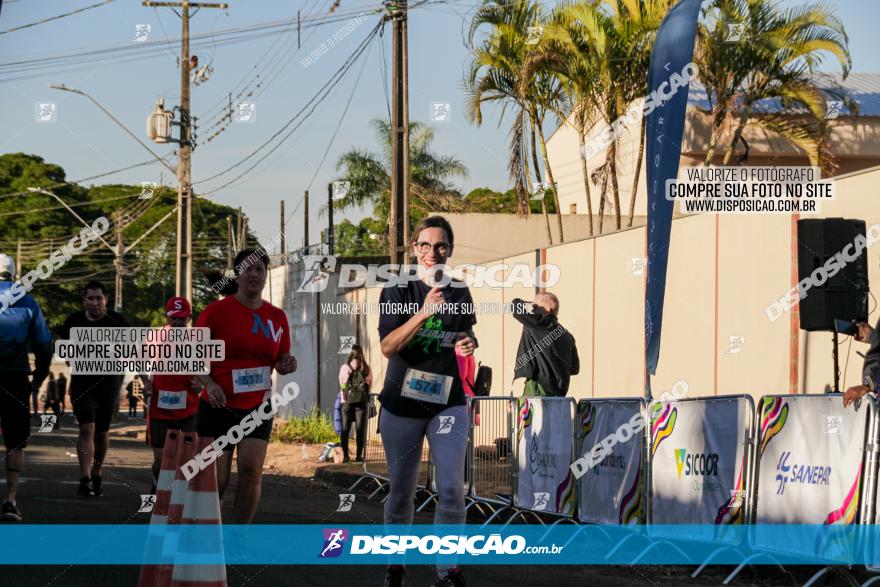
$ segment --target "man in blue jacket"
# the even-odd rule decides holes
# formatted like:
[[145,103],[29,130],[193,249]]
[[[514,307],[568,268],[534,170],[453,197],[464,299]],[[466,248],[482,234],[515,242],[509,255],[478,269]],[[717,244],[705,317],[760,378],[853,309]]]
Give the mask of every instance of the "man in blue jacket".
[[[2,519],[6,521],[22,521],[22,514],[16,503],[17,486],[24,462],[24,452],[30,433],[29,400],[33,389],[39,389],[48,374],[53,351],[52,338],[39,305],[30,295],[26,295],[10,305],[0,304],[0,425],[3,431],[3,441],[8,454],[5,461],[7,482],[5,500],[2,506]],[[15,263],[8,255],[0,254],[0,297],[12,286],[15,273]],[[35,355],[35,367],[32,377],[28,353],[29,349]]]

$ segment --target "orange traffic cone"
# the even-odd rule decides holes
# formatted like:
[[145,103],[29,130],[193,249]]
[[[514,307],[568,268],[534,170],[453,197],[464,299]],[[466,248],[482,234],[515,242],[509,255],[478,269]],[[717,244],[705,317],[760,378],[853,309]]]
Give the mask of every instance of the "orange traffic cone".
[[[212,556],[219,553],[222,560],[223,554],[222,528],[215,463],[211,463],[208,467],[198,473],[189,481],[180,525],[214,525],[216,529],[211,540],[181,540],[178,546],[178,551],[183,558],[191,557],[190,561],[199,556]],[[225,564],[184,564],[176,563],[173,570],[172,587],[227,587]],[[192,437],[197,443],[197,448],[192,454],[199,452],[213,442],[213,438],[198,438],[193,434],[184,434],[184,444]],[[201,527],[199,536],[204,537],[207,529]]]
[[165,547],[165,539],[168,535],[168,516],[171,499],[172,485],[177,467],[178,461],[177,457],[182,439],[180,433],[174,430],[168,430],[163,452],[161,469],[156,488],[156,501],[151,515],[150,528],[147,539],[147,552],[154,555],[158,553],[166,553],[162,564],[143,565],[141,571],[139,582],[139,587],[161,587],[169,584],[173,570],[174,550],[171,550],[171,556],[167,556],[167,551]]

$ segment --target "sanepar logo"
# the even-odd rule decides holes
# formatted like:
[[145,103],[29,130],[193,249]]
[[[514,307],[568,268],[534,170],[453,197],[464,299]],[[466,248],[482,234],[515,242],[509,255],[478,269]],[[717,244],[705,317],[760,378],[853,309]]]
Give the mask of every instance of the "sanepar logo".
[[718,476],[718,463],[719,455],[716,453],[687,453],[687,449],[675,449],[674,452],[677,475],[680,479],[683,473],[686,476]]

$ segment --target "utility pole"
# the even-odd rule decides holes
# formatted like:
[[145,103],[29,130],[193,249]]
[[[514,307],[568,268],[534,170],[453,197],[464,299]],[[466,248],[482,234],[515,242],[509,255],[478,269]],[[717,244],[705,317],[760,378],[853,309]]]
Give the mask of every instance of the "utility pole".
[[392,264],[406,264],[409,236],[409,144],[408,85],[407,18],[407,0],[386,0],[385,5],[392,23],[392,110],[391,117],[392,137],[390,236],[390,259]]
[[123,284],[122,280],[124,247],[122,229],[123,231],[123,225],[121,221],[121,215],[117,211],[114,215],[114,224],[116,240],[116,244],[114,261],[115,271],[115,292],[114,311],[121,312],[123,305]]
[[328,184],[328,231],[327,235],[328,247],[328,255],[332,256],[334,253],[334,235],[333,212],[333,185],[332,182]]
[[232,226],[232,220],[231,216],[227,216],[227,270],[232,270],[233,260],[234,238]]
[[241,246],[241,237],[243,225],[242,220],[242,210],[239,206],[236,224],[235,240],[235,244],[236,252],[244,247]]
[[190,9],[214,8],[227,9],[228,3],[204,3],[185,0],[181,2],[157,2],[150,0],[143,0],[143,7],[162,7],[179,8],[182,25],[182,42],[180,59],[181,87],[179,157],[177,174],[178,178],[178,219],[177,226],[176,295],[192,300],[192,206],[191,157],[193,145],[192,136],[192,120],[190,116],[190,35],[189,31]]
[[286,255],[285,230],[285,201],[282,199],[280,202],[280,256],[283,262]]
[[309,191],[305,189],[304,198],[304,227],[303,248],[309,247]]

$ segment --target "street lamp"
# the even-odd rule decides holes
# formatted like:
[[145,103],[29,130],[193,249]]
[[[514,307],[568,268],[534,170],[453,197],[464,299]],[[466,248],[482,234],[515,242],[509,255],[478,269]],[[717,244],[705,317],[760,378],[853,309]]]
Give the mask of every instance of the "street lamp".
[[172,172],[177,175],[177,169],[172,166],[153,151],[133,133],[126,127],[108,110],[93,97],[84,91],[74,88],[69,87],[63,84],[49,84],[50,88],[73,93],[81,95],[89,99],[131,137],[136,141],[156,159]]
[[[122,240],[122,225],[118,214],[114,220],[115,224],[114,228],[117,238],[117,243],[115,247],[111,245],[99,235],[95,234],[101,242],[114,253],[115,281],[115,295],[114,308],[115,312],[121,312],[123,303],[122,292],[123,257],[125,252],[129,252],[156,228],[178,211],[176,206],[152,226],[126,249]],[[52,197],[56,200],[85,226],[92,229],[90,225],[57,195],[47,190],[40,188],[28,187],[27,192],[38,193]]]

